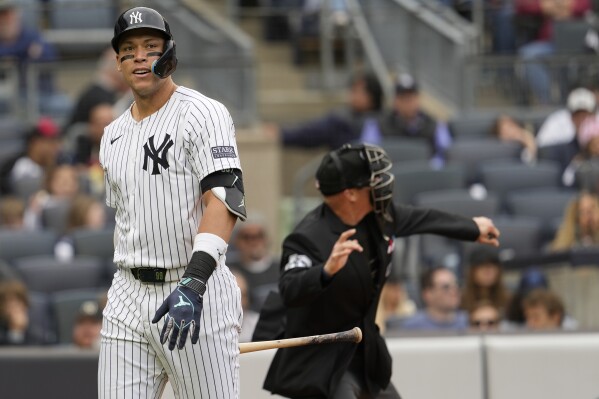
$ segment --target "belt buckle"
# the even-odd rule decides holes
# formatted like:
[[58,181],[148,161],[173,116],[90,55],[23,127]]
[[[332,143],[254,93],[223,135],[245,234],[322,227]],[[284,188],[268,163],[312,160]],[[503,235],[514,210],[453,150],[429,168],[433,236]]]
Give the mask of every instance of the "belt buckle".
[[166,276],[166,269],[160,268],[138,268],[138,278],[141,282],[145,282],[164,283]]

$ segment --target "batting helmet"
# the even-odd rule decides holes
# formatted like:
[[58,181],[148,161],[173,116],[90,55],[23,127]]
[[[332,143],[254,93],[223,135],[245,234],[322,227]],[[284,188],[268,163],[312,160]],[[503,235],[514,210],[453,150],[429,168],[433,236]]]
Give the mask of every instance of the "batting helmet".
[[156,10],[146,7],[134,7],[122,13],[117,20],[114,29],[114,35],[111,41],[112,46],[115,52],[119,53],[119,43],[123,35],[132,30],[145,28],[154,30],[160,32],[164,37],[166,41],[164,50],[159,59],[154,61],[151,68],[153,73],[161,78],[165,78],[175,71],[177,65],[176,48],[174,40],[167,22]]

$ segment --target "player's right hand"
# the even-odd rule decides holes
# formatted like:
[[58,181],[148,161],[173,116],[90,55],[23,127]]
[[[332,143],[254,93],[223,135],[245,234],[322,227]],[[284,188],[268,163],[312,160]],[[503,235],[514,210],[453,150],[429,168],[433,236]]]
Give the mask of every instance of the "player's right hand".
[[336,242],[327,261],[324,266],[325,272],[331,277],[344,267],[351,252],[355,251],[362,252],[363,250],[362,246],[359,244],[357,240],[350,240],[348,239],[356,233],[356,229],[351,229],[342,233]]
[[188,334],[191,334],[191,341],[194,345],[199,339],[201,315],[203,307],[203,297],[190,288],[179,284],[176,289],[167,297],[154,316],[151,323],[156,323],[165,316],[165,322],[160,335],[160,340],[161,344],[165,344],[168,339],[169,343],[168,348],[172,351],[176,345],[178,349],[182,349],[185,345]]

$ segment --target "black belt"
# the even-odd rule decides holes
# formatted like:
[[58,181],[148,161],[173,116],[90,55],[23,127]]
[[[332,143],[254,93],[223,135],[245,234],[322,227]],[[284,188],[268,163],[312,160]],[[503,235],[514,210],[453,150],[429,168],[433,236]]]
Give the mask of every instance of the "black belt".
[[145,283],[165,283],[166,273],[167,269],[161,268],[155,268],[143,267],[141,268],[132,268],[130,269],[135,279]]

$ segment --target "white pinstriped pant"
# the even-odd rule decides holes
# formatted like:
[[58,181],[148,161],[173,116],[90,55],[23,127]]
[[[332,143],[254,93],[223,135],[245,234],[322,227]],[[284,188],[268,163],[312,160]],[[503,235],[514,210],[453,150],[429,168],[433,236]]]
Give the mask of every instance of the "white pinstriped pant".
[[[142,283],[135,279],[129,269],[119,269],[115,274],[108,296],[108,300],[104,313],[98,375],[99,399],[160,398],[168,379],[177,398],[239,398],[239,358],[238,339],[242,314],[240,292],[235,279],[227,267],[221,264],[208,280],[201,318],[201,330],[198,342],[192,346],[190,334],[183,349],[168,350],[167,344],[161,345],[159,337],[165,318],[156,324],[150,324],[155,312],[176,285],[178,280],[164,283]],[[175,273],[183,275],[184,267]]]

